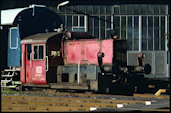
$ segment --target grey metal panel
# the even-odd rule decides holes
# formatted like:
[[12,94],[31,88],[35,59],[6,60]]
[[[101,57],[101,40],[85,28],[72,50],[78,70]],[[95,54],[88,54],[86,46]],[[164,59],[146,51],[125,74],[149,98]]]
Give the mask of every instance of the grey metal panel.
[[[99,69],[99,67],[95,65],[84,65],[86,66],[82,65],[80,67],[80,77],[85,75],[86,73],[86,78],[92,80],[96,80],[97,78],[97,74],[99,71],[98,67]],[[72,75],[70,79],[73,79],[75,74],[78,74],[78,66],[71,66],[73,65],[69,66],[70,65],[66,66],[58,66],[57,71],[58,74],[67,73],[69,73],[69,75]]]
[[[144,55],[145,53],[145,58],[143,60],[143,65],[148,64],[146,63],[150,64],[152,69],[150,74],[144,76],[147,78],[158,79],[167,79],[169,78],[168,74],[169,76],[169,69],[167,68],[169,64],[167,64],[167,51],[143,51]],[[140,52],[136,51],[127,51],[127,64],[128,66],[132,66],[137,65],[137,54]]]
[[[127,54],[127,65],[130,66],[136,66],[137,64],[137,56],[139,52],[140,51],[128,51]],[[148,64],[150,64],[152,69],[151,73],[149,74],[154,74],[154,69],[155,71],[154,66],[153,62],[154,64],[153,59],[153,57],[152,59],[153,55],[152,52],[147,51],[143,51],[144,55],[145,53],[145,58],[143,60],[143,65]]]
[[151,66],[152,71],[151,72],[150,74],[154,74],[155,67],[154,66],[153,58],[154,54],[151,52],[145,51],[147,52],[142,52],[145,54],[145,58],[143,60],[143,65],[148,64],[152,65]]
[[128,52],[127,53],[127,65],[132,66],[138,65],[137,64],[137,56],[138,52],[136,51],[130,51]]
[[165,52],[156,52],[155,55],[155,74],[166,74],[167,62],[167,53]]

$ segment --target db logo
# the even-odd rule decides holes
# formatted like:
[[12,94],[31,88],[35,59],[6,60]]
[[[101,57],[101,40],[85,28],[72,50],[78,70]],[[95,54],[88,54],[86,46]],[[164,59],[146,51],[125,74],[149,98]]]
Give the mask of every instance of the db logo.
[[41,66],[37,66],[36,69],[36,73],[42,73],[42,67]]

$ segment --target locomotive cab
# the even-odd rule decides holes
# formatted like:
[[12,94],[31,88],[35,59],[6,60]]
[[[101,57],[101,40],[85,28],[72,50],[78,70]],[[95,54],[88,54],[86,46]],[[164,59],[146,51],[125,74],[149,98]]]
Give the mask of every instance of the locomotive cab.
[[63,34],[61,33],[53,32],[51,33],[45,33],[37,34],[27,37],[21,41],[21,77],[20,77],[22,84],[29,85],[46,85],[49,83],[57,82],[56,81],[56,71],[57,65],[62,64],[63,64],[62,58],[60,54],[61,40],[61,38]]

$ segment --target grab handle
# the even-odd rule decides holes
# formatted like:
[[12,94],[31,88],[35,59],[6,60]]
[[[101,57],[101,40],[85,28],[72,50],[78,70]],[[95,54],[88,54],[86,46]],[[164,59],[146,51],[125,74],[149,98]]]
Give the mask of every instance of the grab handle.
[[49,69],[48,58],[48,57],[47,55],[46,58],[46,73]]
[[30,66],[32,69],[32,54],[30,52]]

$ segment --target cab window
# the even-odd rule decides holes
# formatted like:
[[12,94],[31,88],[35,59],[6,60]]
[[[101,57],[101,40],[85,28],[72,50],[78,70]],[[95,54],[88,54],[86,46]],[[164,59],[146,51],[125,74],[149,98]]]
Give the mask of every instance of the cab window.
[[30,44],[26,46],[27,50],[27,60],[28,60],[32,59],[30,58],[31,50],[31,44]]
[[33,46],[34,54],[33,59],[36,60],[40,60],[44,59],[44,46],[42,45],[35,45]]

